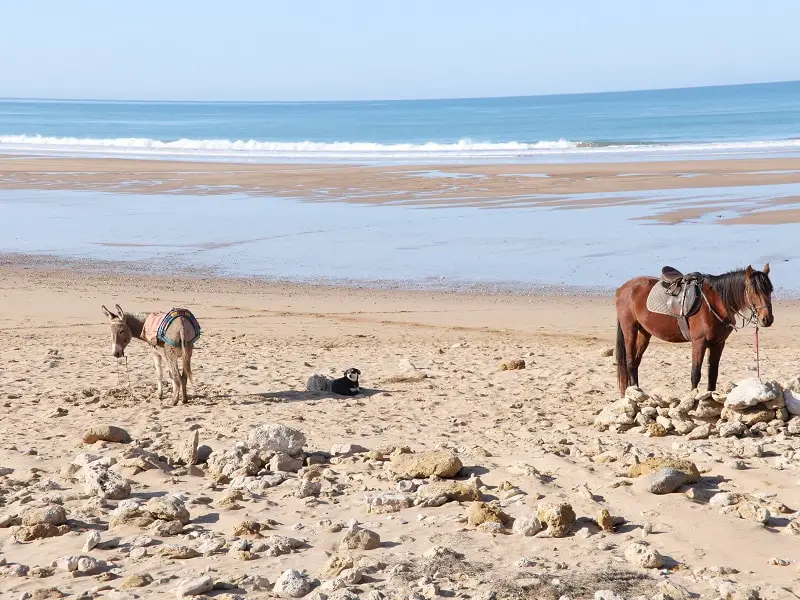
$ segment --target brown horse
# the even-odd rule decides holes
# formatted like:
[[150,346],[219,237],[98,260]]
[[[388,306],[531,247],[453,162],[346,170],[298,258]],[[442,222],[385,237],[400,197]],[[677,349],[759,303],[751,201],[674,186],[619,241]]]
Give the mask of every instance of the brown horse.
[[638,371],[644,353],[653,335],[667,342],[692,341],[692,361],[691,382],[693,391],[700,382],[702,364],[707,350],[709,351],[708,390],[712,391],[716,389],[720,359],[727,339],[734,329],[737,315],[746,316],[744,311],[750,311],[749,317],[765,328],[773,324],[771,296],[773,287],[768,275],[770,269],[767,263],[762,271],[753,270],[752,266],[720,275],[698,275],[700,290],[700,306],[696,313],[688,317],[689,340],[686,340],[675,317],[652,312],[647,307],[648,294],[660,280],[652,277],[637,277],[623,284],[616,292],[617,330],[616,353],[619,389],[622,397],[629,385],[639,386]]
[[[177,405],[180,399],[185,405],[187,402],[187,380],[192,381],[191,361],[195,335],[191,336],[187,341],[185,332],[194,330],[188,320],[181,316],[176,318],[167,331],[174,333],[174,337],[180,340],[180,344],[176,346],[169,345],[158,339],[146,339],[145,323],[152,313],[125,313],[118,304],[115,306],[116,314],[102,305],[103,312],[109,321],[111,336],[111,353],[117,359],[124,357],[125,349],[133,338],[146,342],[150,347],[156,371],[158,398],[163,399],[163,372],[162,361],[166,361],[173,389],[173,405]],[[182,372],[179,366],[179,358],[182,358]]]

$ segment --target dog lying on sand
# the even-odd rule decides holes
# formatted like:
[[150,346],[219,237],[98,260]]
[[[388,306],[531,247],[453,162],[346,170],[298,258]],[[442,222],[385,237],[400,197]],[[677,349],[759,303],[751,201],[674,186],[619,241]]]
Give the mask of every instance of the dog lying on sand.
[[313,375],[308,379],[306,387],[307,391],[314,392],[330,392],[338,395],[353,396],[360,393],[359,378],[361,373],[359,369],[355,368],[350,368],[344,371],[344,376],[339,378],[333,379],[324,375],[317,374]]

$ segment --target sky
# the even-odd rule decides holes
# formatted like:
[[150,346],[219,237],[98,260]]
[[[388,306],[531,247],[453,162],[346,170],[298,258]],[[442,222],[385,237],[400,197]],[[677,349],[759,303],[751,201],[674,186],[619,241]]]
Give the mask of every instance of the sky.
[[107,0],[7,0],[0,2],[0,97],[160,100],[331,100],[432,98],[529,95],[678,87],[800,79],[799,1],[795,0],[671,0],[665,3],[642,0],[231,0],[138,0],[132,3]]

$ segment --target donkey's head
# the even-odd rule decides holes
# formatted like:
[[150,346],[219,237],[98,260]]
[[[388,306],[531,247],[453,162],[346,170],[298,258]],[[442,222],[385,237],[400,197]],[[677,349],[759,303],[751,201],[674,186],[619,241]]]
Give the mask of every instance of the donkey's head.
[[132,339],[132,333],[130,328],[126,321],[122,308],[118,304],[115,305],[116,313],[113,313],[103,305],[102,307],[104,315],[108,318],[110,327],[112,344],[111,348],[114,358],[123,358],[125,349]]

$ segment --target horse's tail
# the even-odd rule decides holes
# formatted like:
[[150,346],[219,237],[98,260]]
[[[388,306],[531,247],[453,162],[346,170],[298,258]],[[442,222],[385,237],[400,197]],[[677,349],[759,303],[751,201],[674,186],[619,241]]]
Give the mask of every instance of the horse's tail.
[[627,358],[626,354],[624,333],[621,326],[619,320],[617,320],[616,350],[615,353],[620,391],[621,395],[623,395],[628,386]]
[[179,332],[181,343],[182,354],[183,372],[190,382],[194,385],[193,377],[191,369],[191,356],[193,348],[191,344],[188,348],[188,351],[185,341],[185,335],[182,321]]

